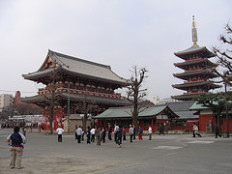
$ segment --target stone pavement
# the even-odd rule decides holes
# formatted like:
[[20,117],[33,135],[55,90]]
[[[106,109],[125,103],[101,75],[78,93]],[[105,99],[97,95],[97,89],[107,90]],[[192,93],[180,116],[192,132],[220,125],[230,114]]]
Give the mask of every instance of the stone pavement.
[[201,138],[192,138],[191,134],[177,135],[164,135],[166,136],[153,135],[153,139],[149,141],[146,135],[142,141],[136,140],[131,144],[128,140],[124,141],[122,147],[118,148],[112,140],[98,146],[94,143],[86,145],[86,140],[80,144],[76,143],[73,135],[63,135],[63,142],[58,144],[56,135],[46,135],[43,133],[28,133],[24,151],[22,165],[24,169],[9,169],[9,148],[5,140],[6,136],[13,130],[9,129],[0,129],[0,174],[59,174],[107,174],[133,174],[141,173],[148,174],[152,173],[161,174],[197,174],[232,174],[232,138],[222,138],[216,139],[210,135],[205,135]]

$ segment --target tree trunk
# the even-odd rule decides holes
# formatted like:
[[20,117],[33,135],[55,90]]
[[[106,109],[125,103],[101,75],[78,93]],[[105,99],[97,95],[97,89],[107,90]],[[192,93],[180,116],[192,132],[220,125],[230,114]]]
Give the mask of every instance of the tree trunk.
[[50,124],[50,134],[53,134],[53,120],[54,114],[53,107],[51,107],[50,110],[50,120],[49,118]]
[[87,113],[85,113],[83,119],[82,126],[83,124],[83,129],[84,133],[86,133],[86,129],[87,119],[88,115],[87,117]]
[[135,129],[137,133],[138,127],[138,90],[135,90],[134,93],[134,101],[133,116],[133,121],[132,119],[133,123],[133,124],[135,128]]

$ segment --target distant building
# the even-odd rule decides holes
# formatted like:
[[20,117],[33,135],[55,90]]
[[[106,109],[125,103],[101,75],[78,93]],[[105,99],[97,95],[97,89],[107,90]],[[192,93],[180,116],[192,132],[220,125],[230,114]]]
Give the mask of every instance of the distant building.
[[12,105],[14,101],[14,99],[12,95],[8,94],[0,94],[0,111],[2,111],[2,108],[8,106]]
[[15,105],[18,112],[23,115],[33,114],[34,115],[40,114],[42,113],[42,109],[38,106],[32,103],[26,103],[22,101],[21,100],[21,95],[20,91],[16,91],[16,93],[14,99],[14,105]]
[[161,99],[157,96],[155,96],[152,98],[152,102],[156,105],[160,105],[172,102],[178,102],[174,99],[170,98],[163,98]]
[[154,96],[151,101],[151,102],[155,104],[155,105],[159,103],[160,99],[158,96]]

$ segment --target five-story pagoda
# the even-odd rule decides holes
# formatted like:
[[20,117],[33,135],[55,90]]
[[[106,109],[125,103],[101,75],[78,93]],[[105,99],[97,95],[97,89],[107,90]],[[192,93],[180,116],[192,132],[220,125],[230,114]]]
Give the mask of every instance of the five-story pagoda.
[[219,88],[220,86],[215,84],[211,79],[212,79],[218,76],[214,73],[214,69],[218,66],[214,63],[208,59],[215,56],[215,54],[210,51],[205,47],[202,47],[198,46],[197,41],[197,31],[195,21],[193,16],[192,31],[192,39],[193,43],[192,47],[189,48],[183,51],[181,51],[174,53],[177,57],[181,58],[185,62],[175,63],[174,65],[179,68],[185,71],[181,73],[177,73],[173,74],[173,76],[178,78],[184,80],[184,83],[180,84],[175,84],[171,86],[175,88],[186,91],[186,92],[181,95],[172,96],[173,99],[180,100],[191,100],[196,97],[207,92],[212,89]]
[[36,104],[44,109],[43,115],[48,117],[54,126],[54,130],[60,125],[62,125],[62,121],[65,116],[69,116],[71,114],[90,114],[95,115],[111,106],[120,106],[127,105],[128,101],[122,97],[119,93],[115,93],[115,90],[129,85],[130,81],[119,76],[112,71],[110,66],[89,61],[63,54],[49,50],[45,60],[38,71],[22,75],[25,79],[34,81],[45,85],[45,88],[39,89],[38,95],[30,97],[22,98],[24,102],[32,103]]

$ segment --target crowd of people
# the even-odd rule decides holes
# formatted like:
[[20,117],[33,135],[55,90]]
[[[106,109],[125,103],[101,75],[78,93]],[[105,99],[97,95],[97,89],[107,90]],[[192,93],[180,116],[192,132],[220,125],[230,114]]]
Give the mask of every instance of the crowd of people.
[[[80,142],[84,141],[84,137],[86,134],[86,143],[88,144],[96,142],[97,145],[101,145],[101,143],[105,143],[107,137],[110,142],[112,139],[112,134],[113,132],[114,142],[119,146],[117,147],[121,147],[122,143],[122,141],[125,141],[127,136],[126,137],[127,134],[126,129],[120,125],[115,124],[114,128],[113,129],[111,125],[108,126],[108,130],[106,130],[103,126],[102,128],[98,127],[95,128],[95,127],[90,128],[90,126],[87,127],[86,131],[83,130],[82,126],[76,126],[75,133],[75,139],[77,142],[78,143],[82,143]],[[128,132],[130,139],[131,144],[135,138],[136,140],[136,131],[134,127],[135,126],[129,125],[129,132]],[[56,131],[58,136],[58,142],[62,142],[62,134],[64,131],[64,129],[60,126],[59,126]],[[141,126],[139,126],[138,131],[138,138],[139,140],[143,140],[142,136],[143,134],[143,130]],[[148,131],[149,139],[150,141],[152,138],[152,129],[150,125],[149,128],[147,131]]]

